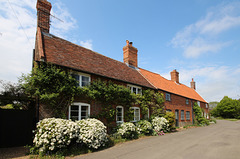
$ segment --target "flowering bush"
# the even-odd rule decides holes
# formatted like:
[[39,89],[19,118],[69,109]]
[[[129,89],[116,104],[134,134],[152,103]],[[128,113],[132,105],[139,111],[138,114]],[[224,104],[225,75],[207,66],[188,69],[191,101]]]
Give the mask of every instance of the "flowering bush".
[[61,148],[65,148],[69,146],[72,142],[73,144],[77,143],[85,144],[88,148],[92,148],[97,149],[102,146],[104,146],[107,141],[107,137],[106,128],[102,122],[96,119],[88,119],[74,122],[70,120],[61,119],[53,118],[46,118],[39,122],[38,122],[36,131],[35,132],[35,136],[33,141],[34,147],[35,150],[39,150],[39,152],[47,152],[56,151]]
[[153,129],[152,125],[149,121],[145,120],[141,120],[136,123],[136,127],[139,129],[141,134],[143,134],[148,135],[152,133],[152,129]]
[[79,143],[83,143],[87,145],[87,147],[97,149],[102,146],[105,146],[105,143],[108,141],[107,136],[106,126],[100,121],[96,119],[85,119],[75,122],[78,124],[80,128],[78,137],[77,142]]
[[130,139],[134,139],[138,138],[139,130],[133,123],[129,122],[125,122],[121,124],[117,130],[117,134],[121,135],[122,138]]
[[154,131],[158,132],[162,131],[165,132],[169,131],[169,125],[167,120],[163,117],[155,117],[152,121],[152,123]]
[[39,149],[40,152],[53,151],[59,148],[63,148],[68,146],[71,142],[71,140],[77,136],[78,135],[79,127],[75,122],[68,120],[53,118],[46,118],[39,122],[38,121],[36,133],[33,141],[35,148]]

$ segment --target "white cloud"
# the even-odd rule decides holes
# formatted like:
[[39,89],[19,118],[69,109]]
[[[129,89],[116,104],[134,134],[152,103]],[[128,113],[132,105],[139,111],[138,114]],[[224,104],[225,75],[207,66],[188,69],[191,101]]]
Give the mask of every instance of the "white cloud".
[[[36,28],[37,20],[36,5],[36,1],[30,0],[8,0],[6,1],[0,1],[0,49],[1,62],[0,63],[0,80],[4,80],[8,81],[17,82],[17,78],[21,76],[22,73],[30,73],[32,66],[32,56],[35,43]],[[64,21],[64,23],[53,18],[51,25],[50,32],[56,33],[58,35],[66,35],[67,32],[76,27],[76,23],[75,19],[71,16],[64,6],[64,5],[57,1],[53,6],[52,10],[54,11],[52,14]]]
[[[196,82],[196,85],[197,91],[203,98],[209,102],[214,101],[219,101],[226,95],[232,98],[239,99],[240,97],[240,83],[238,79],[240,79],[240,66],[235,67],[219,66],[204,66],[206,67],[186,68],[181,69],[177,70],[179,71],[180,82],[188,86],[190,86],[190,82],[193,77]],[[161,75],[168,79],[170,79],[170,73],[163,73]]]
[[194,58],[198,57],[203,54],[208,53],[213,53],[218,51],[230,44],[228,41],[222,42],[218,39],[220,34],[229,30],[235,27],[240,27],[240,2],[233,2],[235,3],[223,4],[213,8],[207,13],[205,17],[197,21],[196,23],[186,26],[183,30],[179,31],[171,41],[172,45],[175,47],[180,47],[184,49],[184,55],[189,58]]
[[52,4],[53,7],[51,11],[52,16],[51,17],[51,27],[50,32],[60,37],[67,39],[66,33],[72,29],[77,28],[77,23],[76,21],[69,12],[68,10],[62,2],[58,1],[56,3]]
[[85,41],[80,41],[80,45],[91,50],[93,50],[92,41],[93,40],[87,40]]
[[194,39],[194,40],[191,45],[186,46],[184,51],[184,55],[189,58],[196,58],[202,54],[210,52],[214,53],[220,50],[224,47],[228,45],[230,43],[215,43],[211,42],[209,43],[204,40],[205,39],[198,38],[200,39]]
[[[32,52],[34,45],[34,41],[36,26],[36,11],[32,10],[33,4],[31,0],[17,1],[11,1],[0,2],[0,31],[2,35],[0,37],[0,52],[1,56],[0,71],[0,79],[5,80],[12,81],[16,82],[18,77],[23,73],[29,73],[31,69],[32,65]],[[19,20],[22,24],[20,26]]]

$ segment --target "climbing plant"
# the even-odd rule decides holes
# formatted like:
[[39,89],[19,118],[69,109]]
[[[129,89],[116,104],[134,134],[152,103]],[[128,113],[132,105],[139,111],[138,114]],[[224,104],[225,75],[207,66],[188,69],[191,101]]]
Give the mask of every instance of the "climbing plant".
[[162,94],[149,89],[143,90],[142,95],[137,95],[131,92],[126,86],[113,83],[112,81],[104,81],[99,79],[92,81],[90,85],[83,87],[78,87],[76,84],[77,81],[71,76],[71,70],[64,70],[55,66],[51,64],[45,63],[39,63],[33,70],[30,74],[22,76],[20,80],[25,92],[30,96],[39,98],[41,103],[43,103],[54,111],[54,116],[57,117],[66,118],[67,109],[75,97],[79,98],[83,98],[91,103],[93,101],[101,104],[101,110],[96,117],[108,121],[105,123],[111,123],[115,121],[116,111],[116,107],[114,106],[120,105],[124,107],[124,120],[128,121],[132,120],[133,115],[133,111],[130,107],[134,105],[139,105],[141,109],[143,115],[147,113],[151,107],[152,116],[163,116],[164,112],[164,108],[163,105],[164,99]]
[[144,115],[145,114],[150,110],[152,111],[151,116],[152,117],[156,117],[156,116],[160,117],[164,115],[164,104],[163,106],[164,101],[163,94],[159,92],[155,92],[154,90],[146,89],[145,91],[144,89],[142,96],[137,96],[138,98],[138,104],[140,105],[142,114]]
[[41,103],[50,108],[51,108],[53,115],[56,117],[66,118],[67,105],[68,105],[72,102],[73,98],[75,95],[77,90],[76,83],[75,79],[71,77],[70,72],[61,69],[56,67],[57,66],[47,63],[38,63],[40,64],[35,63],[35,67],[30,74],[22,75],[21,79],[20,77],[20,81],[22,88],[23,88],[25,93],[29,96],[34,97],[39,99]]
[[209,125],[209,121],[203,117],[203,111],[197,103],[195,102],[193,107],[193,111],[195,116],[195,120],[196,124],[201,125]]

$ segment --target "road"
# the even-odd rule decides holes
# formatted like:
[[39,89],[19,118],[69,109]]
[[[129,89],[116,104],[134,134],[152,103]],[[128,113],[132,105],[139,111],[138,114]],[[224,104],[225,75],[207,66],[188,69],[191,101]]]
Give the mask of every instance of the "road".
[[149,137],[141,139],[120,144],[108,149],[101,151],[79,156],[75,157],[77,159],[240,159],[240,121],[234,121],[219,120],[217,124],[213,124],[207,127],[203,127],[193,128],[174,133],[163,135],[165,136],[159,136]]

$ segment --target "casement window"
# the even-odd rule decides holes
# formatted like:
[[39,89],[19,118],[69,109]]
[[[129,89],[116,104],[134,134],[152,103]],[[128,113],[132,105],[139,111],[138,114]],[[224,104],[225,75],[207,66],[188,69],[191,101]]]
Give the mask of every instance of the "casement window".
[[117,123],[121,123],[124,122],[124,108],[121,106],[117,106],[116,109],[116,121]]
[[197,101],[198,106],[200,106],[200,101]]
[[189,102],[189,99],[186,99],[186,103],[188,106]]
[[208,108],[208,104],[206,102],[205,106],[206,104],[206,108]]
[[167,92],[165,97],[166,101],[171,101],[171,95],[168,93]]
[[181,120],[185,120],[184,117],[184,110],[181,110]]
[[190,112],[188,111],[186,111],[186,120],[190,120]]
[[77,80],[77,86],[83,87],[89,85],[91,80],[91,79],[89,74],[79,73],[73,73],[72,76],[74,78]]
[[140,108],[138,107],[131,107],[132,110],[133,108],[133,118],[132,122],[136,122],[140,120]]
[[85,119],[89,118],[90,114],[90,104],[84,103],[74,103],[70,106],[69,107],[69,119],[74,120],[74,121],[77,120]]
[[127,86],[131,91],[131,93],[138,94],[142,95],[142,88],[134,85],[127,85]]

